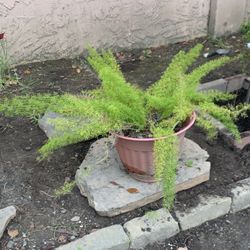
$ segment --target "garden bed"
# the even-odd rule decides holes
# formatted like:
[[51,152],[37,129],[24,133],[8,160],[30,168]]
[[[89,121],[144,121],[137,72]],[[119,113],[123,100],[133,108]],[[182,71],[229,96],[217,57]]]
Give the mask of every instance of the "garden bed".
[[[76,187],[71,194],[58,198],[54,198],[54,190],[62,186],[65,180],[73,180],[77,169],[81,163],[89,148],[91,142],[82,143],[59,150],[52,157],[50,161],[36,162],[36,151],[47,138],[35,123],[36,118],[27,119],[17,118],[6,118],[0,115],[0,208],[9,205],[17,205],[18,215],[11,225],[19,230],[19,235],[12,241],[6,233],[2,239],[0,246],[5,249],[12,244],[25,249],[44,249],[48,250],[89,233],[96,229],[119,223],[123,223],[137,216],[141,216],[147,211],[161,208],[161,201],[156,202],[128,213],[112,218],[98,216],[88,204],[87,199],[81,196],[79,191]],[[56,92],[60,93],[65,92],[78,93],[82,90],[96,88],[99,83],[96,77],[80,59],[73,60],[62,60],[31,64],[18,67],[17,72],[21,77],[19,85],[6,88],[0,95],[1,98],[10,94]],[[219,139],[213,142],[207,141],[202,131],[194,127],[187,136],[196,142],[209,153],[211,165],[211,176],[209,181],[190,190],[181,192],[177,196],[175,206],[179,208],[196,205],[198,194],[208,194],[227,195],[226,185],[250,177],[250,157],[249,147],[244,148],[242,152],[236,153]],[[123,69],[128,80],[145,88],[158,79],[171,57],[181,49],[188,49],[198,42],[203,42],[206,48],[213,49],[217,45],[206,39],[197,39],[192,41],[154,49],[129,51],[117,54]],[[205,82],[246,72],[242,62],[235,62],[215,71],[202,81]],[[232,54],[236,54],[244,47],[244,43],[239,36],[232,36],[224,40],[225,45],[230,46]],[[80,220],[76,222],[70,220],[75,216],[80,216]],[[198,64],[208,59],[200,57]]]

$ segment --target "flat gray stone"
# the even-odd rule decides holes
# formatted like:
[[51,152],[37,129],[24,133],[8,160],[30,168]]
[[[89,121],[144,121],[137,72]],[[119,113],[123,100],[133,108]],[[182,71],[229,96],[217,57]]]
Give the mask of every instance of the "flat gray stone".
[[[99,215],[106,216],[113,216],[130,211],[162,198],[162,189],[160,185],[156,183],[146,183],[140,182],[132,178],[124,169],[117,153],[114,147],[114,138],[112,137],[101,139],[92,144],[90,149],[80,167],[77,171],[75,179],[82,195],[86,196],[90,205],[96,210]],[[177,192],[197,185],[209,179],[210,169],[210,162],[206,162],[209,156],[208,153],[191,140],[185,139],[184,142],[181,158],[179,162],[176,185],[176,190]],[[189,161],[193,163],[191,167],[187,167],[185,163]]]
[[224,79],[219,79],[205,83],[201,84],[198,88],[198,91],[207,92],[205,91],[216,90],[223,92],[226,92],[227,90],[227,81]]
[[238,90],[242,88],[244,84],[244,81],[246,77],[246,75],[242,74],[237,74],[239,75],[235,75],[231,77],[229,77],[225,79],[227,82],[227,92],[231,92],[230,93]]
[[87,235],[82,238],[68,244],[55,248],[58,250],[125,250],[129,249],[129,245],[130,243],[129,239],[127,235],[124,231],[122,226],[120,225],[116,225],[108,227],[96,231],[92,233]]
[[156,211],[146,213],[143,217],[135,218],[124,224],[124,228],[128,235],[130,239],[131,243],[130,247],[133,249],[142,249],[149,244],[152,244],[156,242],[161,242],[177,234],[180,230],[178,224],[167,210],[163,208]]
[[8,224],[16,215],[16,208],[14,206],[10,206],[0,210],[0,238],[1,238]]
[[65,119],[65,125],[67,124],[67,122],[73,123],[75,124],[79,124],[79,127],[84,125],[88,123],[86,119],[74,117],[66,117],[60,114],[54,112],[48,111],[50,112],[45,113],[43,117],[38,120],[38,124],[39,126],[45,133],[48,138],[57,137],[55,136],[61,135],[69,131],[72,131],[72,126],[68,125],[70,126],[64,126],[62,129],[55,128],[54,121],[59,118],[60,119]]
[[246,178],[248,179],[245,179],[236,183],[236,187],[232,188],[231,192],[232,192],[233,195],[232,200],[231,212],[236,212],[247,208],[250,207],[250,178]]
[[179,221],[182,230],[185,230],[198,226],[207,221],[209,221],[226,214],[229,212],[231,205],[231,199],[230,197],[226,197],[210,196],[206,197],[200,196],[199,199],[200,199],[200,203],[195,207],[186,210],[182,212],[183,211],[176,211],[176,215]]

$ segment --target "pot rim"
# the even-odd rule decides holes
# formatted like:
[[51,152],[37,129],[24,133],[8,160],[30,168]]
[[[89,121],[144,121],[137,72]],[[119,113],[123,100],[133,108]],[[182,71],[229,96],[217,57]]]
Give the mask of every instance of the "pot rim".
[[[145,141],[143,142],[152,141],[161,140],[167,138],[167,136],[163,137],[153,138],[137,138],[131,137],[120,135],[116,133],[113,134],[115,135],[119,138],[132,141]],[[195,112],[193,110],[192,116],[191,114],[190,120],[187,125],[180,130],[173,135],[175,135],[177,136],[184,133],[190,128],[192,127],[195,121],[197,116]]]

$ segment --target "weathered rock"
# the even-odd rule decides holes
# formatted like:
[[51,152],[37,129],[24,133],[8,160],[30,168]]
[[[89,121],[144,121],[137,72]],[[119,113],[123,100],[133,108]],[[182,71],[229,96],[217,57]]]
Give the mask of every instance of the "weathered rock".
[[16,215],[16,208],[14,206],[10,206],[0,210],[0,238],[1,238],[8,224]]
[[56,119],[65,119],[65,125],[68,123],[78,124],[79,126],[80,127],[88,123],[86,119],[75,117],[66,117],[57,113],[51,111],[46,113],[45,114],[38,122],[39,126],[45,133],[48,138],[51,138],[56,136],[61,135],[69,131],[72,131],[72,126],[70,126],[70,124],[67,126],[65,126],[59,130],[57,127],[56,129],[54,123]]
[[55,248],[58,250],[76,250],[80,249],[85,250],[125,250],[129,249],[129,246],[130,242],[128,237],[124,231],[122,226],[120,225],[116,225],[108,227],[96,231],[88,235],[87,235],[82,238],[68,244]]
[[179,227],[177,222],[173,218],[169,212],[165,209],[160,209],[156,211],[149,212],[145,215],[143,217],[135,218],[124,224],[124,228],[128,235],[130,239],[131,243],[130,247],[133,249],[143,249],[146,245],[155,243],[156,242],[161,242],[168,238],[170,238],[180,232]]
[[185,230],[198,226],[207,221],[209,221],[226,214],[229,212],[231,204],[231,198],[229,197],[225,197],[211,196],[205,197],[201,196],[200,198],[199,196],[200,202],[196,207],[194,207],[186,210],[182,212],[180,211],[176,211],[176,215],[179,221],[182,230]]
[[[124,169],[117,153],[114,147],[114,137],[99,139],[92,145],[89,151],[76,174],[76,182],[82,194],[87,197],[90,205],[102,216],[113,216],[130,211],[134,209],[155,201],[162,197],[162,189],[160,185],[156,183],[146,183],[140,182],[132,178]],[[176,190],[177,192],[194,186],[208,180],[210,171],[210,162],[206,161],[209,157],[206,151],[200,148],[197,144],[190,140],[185,139],[181,157],[179,164],[176,185]],[[187,168],[186,164],[187,162],[191,162],[192,166]],[[134,190],[137,192],[130,192],[130,190]]]
[[247,208],[250,207],[250,178],[247,178],[247,179],[240,181],[236,183],[237,186],[233,188],[232,189],[231,191],[233,195],[232,202],[231,210],[232,212],[236,212]]
[[227,81],[224,79],[218,79],[216,80],[202,84],[198,87],[198,91],[203,91],[203,92],[207,91],[216,90],[223,92],[226,92],[227,88]]

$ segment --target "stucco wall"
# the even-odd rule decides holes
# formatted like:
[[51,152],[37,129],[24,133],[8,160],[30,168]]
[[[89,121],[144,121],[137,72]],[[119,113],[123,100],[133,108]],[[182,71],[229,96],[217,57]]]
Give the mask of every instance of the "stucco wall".
[[81,54],[85,46],[89,43],[97,47],[127,48],[138,47],[156,46],[206,35],[209,10],[211,0],[104,0],[0,0],[0,32],[5,31],[9,42],[9,52],[15,63],[22,63],[37,60],[42,60],[66,57],[72,57]]

